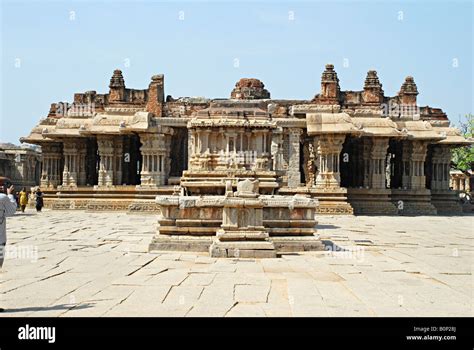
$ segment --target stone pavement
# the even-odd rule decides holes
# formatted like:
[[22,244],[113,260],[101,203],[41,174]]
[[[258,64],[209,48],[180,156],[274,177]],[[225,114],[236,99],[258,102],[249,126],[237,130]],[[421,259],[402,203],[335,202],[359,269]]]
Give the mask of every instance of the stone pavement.
[[200,253],[168,252],[153,254],[146,252],[156,228],[157,217],[152,215],[128,215],[124,213],[89,213],[78,211],[45,211],[39,214],[31,210],[8,219],[8,240],[7,257],[0,278],[0,306],[7,310],[0,316],[410,316],[473,316],[474,216],[450,217],[377,217],[319,216],[319,233],[328,246],[326,251],[286,255],[278,259],[216,259]]

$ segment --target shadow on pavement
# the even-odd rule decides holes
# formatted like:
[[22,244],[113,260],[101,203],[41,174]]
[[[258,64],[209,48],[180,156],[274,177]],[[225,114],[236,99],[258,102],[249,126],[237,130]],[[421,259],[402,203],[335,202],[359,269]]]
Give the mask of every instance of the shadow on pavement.
[[70,304],[62,304],[50,306],[42,307],[36,307],[12,308],[5,308],[3,313],[30,312],[44,311],[57,310],[66,310],[70,309],[72,310],[83,309],[93,307],[94,303],[86,303],[75,306]]
[[316,229],[337,229],[341,227],[339,226],[337,226],[329,224],[318,224],[316,227]]

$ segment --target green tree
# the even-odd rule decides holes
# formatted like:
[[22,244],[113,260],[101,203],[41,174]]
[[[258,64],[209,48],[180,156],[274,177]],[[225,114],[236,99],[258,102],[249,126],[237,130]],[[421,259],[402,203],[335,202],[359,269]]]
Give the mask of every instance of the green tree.
[[[474,169],[474,148],[472,144],[467,146],[461,147],[453,149],[452,154],[452,163],[454,167],[459,170],[464,171],[471,169]],[[474,115],[470,113],[465,116],[465,120],[460,120],[460,128],[462,133],[464,137],[469,138],[473,138],[474,128]]]

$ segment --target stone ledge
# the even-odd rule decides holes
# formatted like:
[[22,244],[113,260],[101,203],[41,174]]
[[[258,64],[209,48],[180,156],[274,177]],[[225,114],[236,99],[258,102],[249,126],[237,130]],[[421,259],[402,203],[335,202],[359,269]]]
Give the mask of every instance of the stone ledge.
[[149,252],[156,251],[181,251],[204,252],[208,252],[209,248],[213,241],[213,237],[205,236],[195,237],[163,236],[160,235],[155,237],[152,241],[149,246]]
[[378,214],[379,215],[398,215],[398,210],[394,203],[387,201],[375,201],[371,202],[363,201],[350,201],[353,208],[355,215],[362,215],[367,214],[374,215]]
[[209,248],[209,253],[211,257],[232,258],[277,258],[277,253],[274,246],[272,242],[225,242],[215,241]]
[[302,236],[300,237],[272,237],[271,239],[279,255],[280,254],[293,252],[314,251],[321,251],[325,249],[324,245],[318,236]]

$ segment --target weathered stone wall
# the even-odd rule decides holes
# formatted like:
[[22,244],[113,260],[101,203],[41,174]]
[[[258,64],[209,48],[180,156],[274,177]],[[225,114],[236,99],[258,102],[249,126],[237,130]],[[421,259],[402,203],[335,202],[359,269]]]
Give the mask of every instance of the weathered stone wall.
[[32,149],[22,148],[9,144],[0,144],[0,176],[7,177],[18,187],[27,186],[34,186],[39,185],[40,181],[41,165],[41,154],[38,150]]

